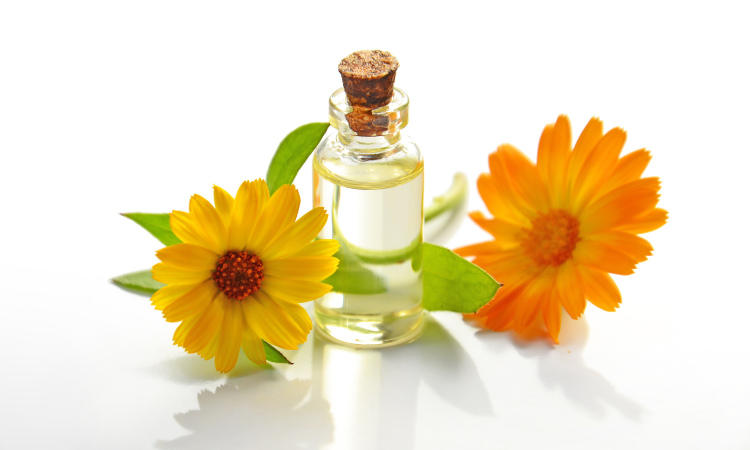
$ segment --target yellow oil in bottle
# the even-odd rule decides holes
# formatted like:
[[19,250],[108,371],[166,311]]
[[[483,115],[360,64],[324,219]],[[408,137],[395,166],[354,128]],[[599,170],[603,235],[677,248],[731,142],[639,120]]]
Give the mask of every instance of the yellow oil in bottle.
[[380,155],[357,164],[347,164],[346,158],[325,165],[313,158],[314,206],[323,206],[329,214],[328,222],[318,237],[338,240],[342,246],[337,256],[340,260],[339,269],[331,281],[335,289],[315,302],[316,330],[325,337],[354,347],[381,347],[406,343],[419,336],[422,326],[422,283],[421,250],[423,223],[423,202],[424,174],[421,159],[397,158],[389,159],[387,155]]

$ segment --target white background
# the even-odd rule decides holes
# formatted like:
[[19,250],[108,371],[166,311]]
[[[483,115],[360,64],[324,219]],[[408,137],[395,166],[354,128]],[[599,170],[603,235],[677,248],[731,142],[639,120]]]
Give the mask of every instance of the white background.
[[[4,1],[0,5],[0,290],[0,449],[391,448],[597,448],[750,448],[748,241],[749,16],[745,2],[623,2],[619,3],[507,2],[490,7],[480,2],[307,2],[89,1]],[[540,131],[561,113],[569,114],[576,137],[592,115],[629,131],[625,152],[645,147],[654,153],[647,175],[663,177],[662,206],[671,212],[667,226],[646,236],[656,250],[630,277],[616,277],[625,300],[617,313],[605,313],[590,305],[581,321],[565,320],[560,345],[518,342],[510,334],[479,331],[449,312],[433,314],[425,336],[413,345],[379,351],[354,351],[311,338],[298,352],[288,352],[295,366],[257,369],[243,357],[228,377],[170,343],[174,325],[166,323],[145,297],[128,294],[109,283],[110,277],[152,266],[159,243],[118,212],[184,210],[192,193],[210,196],[213,183],[234,191],[242,180],[263,177],[277,143],[298,124],[327,120],[327,98],[341,83],[335,66],[349,52],[367,48],[389,49],[401,62],[396,83],[411,96],[411,123],[408,129],[426,155],[427,199],[445,190],[454,171],[464,171],[472,181],[471,208],[484,209],[473,184],[497,144],[510,141],[534,159]],[[450,247],[486,240],[487,236],[466,219]],[[311,207],[310,166],[297,178],[305,211]]]

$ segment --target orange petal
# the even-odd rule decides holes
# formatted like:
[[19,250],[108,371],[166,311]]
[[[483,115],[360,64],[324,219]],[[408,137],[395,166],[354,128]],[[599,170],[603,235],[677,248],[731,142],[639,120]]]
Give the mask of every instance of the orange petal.
[[557,297],[562,305],[566,310],[571,318],[578,319],[584,311],[586,306],[586,301],[585,296],[577,269],[573,261],[569,260],[558,267],[556,282]]
[[651,256],[653,248],[647,240],[628,232],[618,231],[607,231],[600,233],[587,236],[586,240],[604,243],[613,247],[627,254],[637,262],[642,262],[647,260],[648,256]]
[[618,162],[611,176],[604,184],[595,197],[594,200],[604,195],[621,186],[640,178],[645,170],[651,159],[651,153],[644,149],[640,149],[623,156]]
[[534,208],[519,192],[512,180],[516,175],[509,171],[505,164],[504,159],[500,154],[502,149],[514,149],[511,145],[505,144],[497,148],[496,152],[491,153],[489,157],[489,166],[491,174],[491,179],[501,199],[506,202],[513,213],[508,216],[496,216],[499,217],[504,217],[516,223],[530,223],[530,218],[536,217],[537,213]]
[[561,312],[562,308],[556,291],[553,291],[548,298],[546,305],[543,308],[543,316],[549,335],[555,343],[559,344],[559,336],[561,325]]
[[659,184],[657,178],[647,178],[634,181],[614,190],[601,198],[593,205],[585,210],[579,219],[581,237],[613,229],[632,221],[636,218],[649,212],[654,209],[659,200],[658,189]]
[[600,242],[585,239],[577,243],[576,247],[573,253],[573,260],[577,263],[581,264],[610,273],[621,275],[629,275],[633,273],[637,263],[636,259],[625,253],[607,244]]
[[668,213],[665,209],[657,208],[638,217],[626,221],[617,227],[618,230],[637,234],[640,234],[650,232],[659,228],[666,224],[668,217]]
[[499,147],[497,153],[503,163],[508,174],[510,174],[510,180],[516,193],[522,197],[533,209],[537,213],[546,213],[550,208],[550,200],[538,169],[524,154],[514,147],[510,145],[504,144]]
[[521,226],[499,219],[487,219],[482,213],[477,211],[469,212],[469,217],[478,225],[493,236],[498,241],[501,243],[513,245],[519,241],[519,236],[523,228]]
[[603,310],[614,312],[621,302],[622,298],[619,290],[612,278],[609,274],[598,270],[579,265],[578,269],[585,294],[588,301]]
[[573,185],[570,200],[572,215],[577,216],[589,204],[597,192],[610,176],[615,167],[627,137],[625,131],[619,128],[614,128],[601,138],[584,162],[579,174]]
[[493,255],[504,250],[503,245],[494,241],[488,241],[458,248],[453,250],[456,253],[461,256],[466,257],[488,255]]
[[[487,208],[494,217],[501,218],[518,225],[524,225],[529,222],[523,212],[519,210],[516,202],[512,201],[515,198],[508,181],[504,172],[500,174],[496,173],[501,169],[496,168],[494,174],[481,173],[477,181],[477,185],[478,191]],[[494,153],[489,157],[492,162]],[[497,177],[504,177],[502,180]]]
[[594,117],[588,122],[578,139],[571,155],[568,170],[568,175],[569,185],[571,188],[577,179],[583,165],[586,160],[594,148],[596,144],[603,136],[603,124],[598,118]]
[[560,114],[554,127],[547,126],[544,131],[540,140],[537,162],[540,174],[546,185],[553,208],[560,208],[563,204],[563,200],[567,193],[567,175],[568,161],[571,151],[571,137],[570,122],[567,116]]
[[500,289],[492,301],[485,305],[476,313],[477,319],[481,322],[483,326],[496,331],[501,331],[509,328],[512,324],[515,315],[516,307],[520,297],[528,286],[528,283],[514,284],[513,287],[504,287]]
[[514,319],[514,329],[520,333],[533,324],[542,312],[543,306],[547,303],[549,295],[554,288],[554,284],[558,267],[548,266],[535,278],[529,284],[522,296],[516,308],[516,313]]

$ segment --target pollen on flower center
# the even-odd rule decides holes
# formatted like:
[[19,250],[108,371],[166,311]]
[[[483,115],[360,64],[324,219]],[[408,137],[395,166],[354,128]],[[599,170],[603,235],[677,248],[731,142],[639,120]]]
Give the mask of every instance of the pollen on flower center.
[[521,237],[521,246],[530,257],[540,266],[552,265],[557,266],[563,263],[570,258],[579,240],[579,223],[577,219],[565,211],[561,210],[554,210],[533,220],[531,230],[523,229]]
[[229,251],[218,260],[215,270],[212,275],[214,281],[217,287],[225,293],[230,299],[242,300],[258,290],[264,277],[262,261],[257,255],[248,253],[244,251],[237,252]]

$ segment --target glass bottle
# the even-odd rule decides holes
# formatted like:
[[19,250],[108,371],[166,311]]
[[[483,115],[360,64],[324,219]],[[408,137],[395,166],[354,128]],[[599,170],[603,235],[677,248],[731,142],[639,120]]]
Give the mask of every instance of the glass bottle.
[[327,282],[334,286],[332,291],[315,301],[316,328],[325,338],[354,347],[381,347],[401,344],[417,339],[422,329],[422,276],[421,249],[423,226],[423,200],[424,180],[422,155],[416,144],[401,132],[408,122],[409,99],[404,91],[394,87],[390,103],[371,112],[372,123],[378,125],[376,135],[364,136],[351,130],[347,117],[353,110],[342,87],[331,95],[329,103],[329,119],[332,127],[314,152],[313,163],[314,206],[323,206],[329,214],[328,221],[318,237],[338,240],[341,246],[337,256],[340,262],[338,271]]

